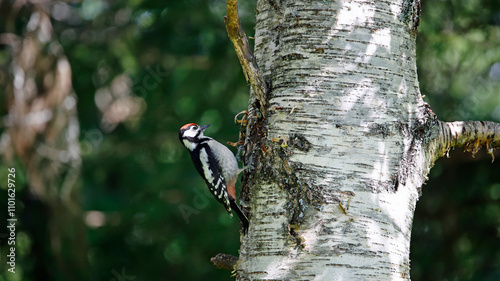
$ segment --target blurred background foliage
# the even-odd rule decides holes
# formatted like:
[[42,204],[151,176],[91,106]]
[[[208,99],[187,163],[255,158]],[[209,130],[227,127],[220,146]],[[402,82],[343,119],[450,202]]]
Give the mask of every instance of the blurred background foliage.
[[[215,269],[209,259],[220,252],[236,255],[239,247],[238,221],[230,218],[210,196],[178,140],[178,127],[189,122],[212,125],[207,132],[221,141],[237,141],[238,129],[232,121],[235,114],[247,108],[248,89],[224,26],[225,0],[155,1],[151,0],[85,1],[50,1],[43,5],[52,19],[54,33],[72,66],[73,86],[77,96],[82,162],[81,186],[83,217],[88,229],[88,261],[92,280],[232,280],[229,272]],[[450,153],[451,158],[438,160],[418,202],[412,237],[412,280],[500,280],[500,163],[481,152],[475,157],[457,150]],[[447,121],[472,119],[500,121],[500,2],[496,0],[423,0],[418,39],[418,69],[422,94],[440,118]],[[28,189],[21,164],[15,163],[0,163],[0,198],[6,198],[6,167],[17,167],[17,213],[18,217],[16,274],[7,273],[5,259],[7,230],[0,230],[0,280],[66,280],[48,246],[47,208]],[[33,4],[13,5],[22,1],[1,1],[0,6],[0,33],[23,35],[33,10]],[[5,103],[11,52],[8,46],[0,44],[0,115],[7,116]],[[240,14],[248,35],[253,35],[255,1],[240,1]],[[7,200],[0,200],[0,209],[7,210]],[[6,211],[1,211],[0,220],[6,222]],[[6,130],[3,122],[0,130]]]
[[[428,182],[423,188],[423,194],[417,205],[412,234],[411,253],[411,280],[500,280],[500,163],[498,149],[495,154],[496,160],[491,164],[491,157],[483,150],[473,158],[470,153],[463,153],[462,148],[450,152],[450,158],[440,158],[430,173]],[[420,25],[417,40],[417,56],[418,72],[421,91],[428,103],[441,120],[447,121],[464,120],[488,120],[500,122],[500,1],[492,0],[455,0],[439,1],[423,0]]]

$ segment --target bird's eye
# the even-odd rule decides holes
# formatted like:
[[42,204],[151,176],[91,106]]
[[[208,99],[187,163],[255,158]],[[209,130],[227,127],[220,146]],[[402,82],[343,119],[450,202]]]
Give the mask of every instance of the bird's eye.
[[194,130],[198,128],[198,126],[193,126],[192,125],[191,130]]

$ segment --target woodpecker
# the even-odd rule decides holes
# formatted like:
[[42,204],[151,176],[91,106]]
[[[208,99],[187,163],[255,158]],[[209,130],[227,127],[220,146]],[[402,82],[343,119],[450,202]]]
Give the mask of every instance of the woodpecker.
[[204,131],[211,125],[206,125],[200,126],[194,123],[188,123],[180,128],[179,134],[179,138],[182,143],[189,151],[192,160],[197,170],[204,180],[212,194],[218,202],[223,204],[228,214],[232,217],[231,211],[233,208],[243,225],[243,233],[246,234],[249,224],[248,220],[236,203],[235,186],[239,173],[248,167],[239,169],[235,156],[227,147],[213,139],[203,135]]

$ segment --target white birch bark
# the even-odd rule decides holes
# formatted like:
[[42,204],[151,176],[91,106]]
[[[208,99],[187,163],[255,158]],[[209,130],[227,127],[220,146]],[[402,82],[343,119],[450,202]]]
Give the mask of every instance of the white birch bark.
[[255,58],[270,88],[269,105],[265,121],[261,128],[262,143],[256,144],[251,135],[247,140],[247,157],[251,153],[255,168],[244,180],[246,210],[250,215],[250,231],[243,239],[236,273],[239,280],[408,280],[410,267],[409,254],[413,214],[420,190],[435,156],[426,153],[425,128],[437,122],[419,94],[416,69],[415,40],[419,9],[419,1],[324,1],[258,0],[255,42]]

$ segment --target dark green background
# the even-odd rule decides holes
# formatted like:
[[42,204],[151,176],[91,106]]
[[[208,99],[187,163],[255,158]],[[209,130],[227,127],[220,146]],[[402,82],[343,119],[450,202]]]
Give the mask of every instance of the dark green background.
[[[206,193],[204,184],[196,172],[187,153],[178,141],[178,128],[187,122],[213,125],[206,132],[221,141],[237,141],[238,129],[233,122],[234,115],[247,107],[248,88],[224,26],[225,2],[220,0],[197,0],[161,1],[146,0],[114,1],[87,0],[68,4],[58,3],[72,12],[72,17],[60,18],[54,14],[53,23],[55,32],[72,66],[74,88],[78,98],[78,107],[81,130],[80,142],[85,149],[83,157],[82,190],[84,211],[101,211],[110,218],[104,226],[88,229],[89,259],[94,280],[111,280],[124,271],[133,280],[232,280],[230,272],[213,268],[209,258],[220,252],[237,255],[239,244],[238,221],[229,218],[221,206]],[[419,200],[413,229],[411,250],[412,280],[500,280],[500,159],[491,164],[491,157],[481,152],[474,158],[458,149],[450,153],[451,159],[440,159],[434,168]],[[422,14],[418,38],[418,69],[422,94],[440,119],[446,121],[474,119],[500,121],[500,74],[490,75],[491,66],[500,60],[500,2],[496,0],[428,1],[422,2]],[[63,280],[49,250],[45,208],[26,188],[22,168],[18,166],[18,211],[19,216],[17,274],[5,274],[6,240],[1,237],[0,280]],[[96,90],[110,86],[114,78],[123,73],[130,78],[134,94],[144,100],[147,108],[138,120],[128,121],[109,133],[100,127],[100,112],[95,105],[94,96]],[[253,35],[255,1],[240,1],[240,13],[248,35]],[[16,22],[20,36],[29,18],[29,9],[22,9]],[[0,47],[0,65],[8,70],[10,60],[8,48]],[[6,115],[4,86],[0,86],[2,116]],[[186,220],[181,213],[180,209],[197,211]],[[5,164],[1,164],[0,180],[6,182]],[[0,210],[7,210],[6,200],[0,200]],[[0,16],[0,33],[5,31],[5,23]],[[6,189],[1,189],[0,198],[6,198]],[[5,211],[0,211],[0,220],[5,221]],[[51,12],[57,10],[53,1]]]

